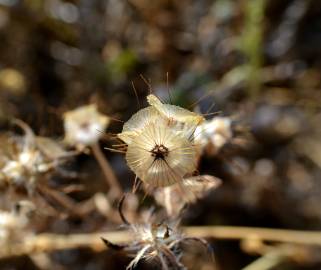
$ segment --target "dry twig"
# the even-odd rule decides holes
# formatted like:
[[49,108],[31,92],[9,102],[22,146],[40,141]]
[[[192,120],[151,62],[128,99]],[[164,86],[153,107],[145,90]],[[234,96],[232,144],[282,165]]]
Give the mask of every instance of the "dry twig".
[[[100,251],[106,248],[101,238],[107,239],[114,243],[123,243],[131,241],[134,237],[127,231],[119,231],[115,232],[107,232],[84,234],[63,235],[51,234],[40,234],[36,236],[30,236],[20,243],[13,243],[9,246],[1,248],[0,253],[0,259],[14,256],[29,255],[41,252],[51,252],[57,250],[69,249],[82,247],[86,247],[98,251]],[[314,245],[321,246],[321,232],[317,231],[303,231],[276,229],[241,227],[217,226],[203,226],[201,227],[187,227],[183,228],[184,233],[190,237],[203,237],[226,240],[238,240],[247,239],[251,237],[255,237],[263,241],[280,242],[285,243],[307,245]]]
[[123,192],[121,187],[115,175],[113,170],[103,154],[98,144],[99,143],[94,143],[91,147],[92,151],[102,170],[107,182],[112,190],[116,192],[115,197],[119,197]]

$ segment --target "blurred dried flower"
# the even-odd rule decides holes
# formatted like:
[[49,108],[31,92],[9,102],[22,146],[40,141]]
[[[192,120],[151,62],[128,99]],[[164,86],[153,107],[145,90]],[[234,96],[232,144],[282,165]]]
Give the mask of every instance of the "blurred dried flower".
[[101,168],[106,180],[106,181],[111,189],[111,194],[116,198],[121,195],[122,189],[112,169],[104,155],[101,151],[98,142],[100,138],[104,135],[104,132],[110,122],[110,118],[98,112],[97,108],[95,104],[90,104],[92,105],[83,106],[71,111],[65,112],[64,117],[65,141],[71,145],[75,146],[77,150],[84,151],[86,147],[90,147]]
[[211,191],[216,188],[220,186],[222,182],[220,179],[210,175],[202,175],[182,179],[182,185],[191,193],[185,193],[183,197],[177,184],[168,187],[160,188],[156,189],[154,193],[154,197],[157,203],[165,208],[168,215],[172,217],[177,217],[181,212],[181,211],[187,203],[193,203],[205,196]]
[[[30,222],[30,219],[36,208],[32,202],[28,201],[20,201],[16,203],[11,211],[6,211],[0,210],[0,244],[5,245],[10,244],[11,241],[18,241],[22,239],[26,235],[24,230]],[[4,248],[4,246],[1,247]]]
[[150,95],[146,98],[150,106],[141,110],[132,116],[124,125],[122,133],[117,136],[128,145],[126,155],[126,159],[129,166],[133,171],[145,184],[158,187],[171,185],[180,182],[185,176],[190,175],[196,170],[197,162],[197,149],[194,143],[194,133],[198,125],[203,121],[203,117],[197,114],[176,106],[168,104],[163,104],[155,95]]
[[20,120],[14,120],[14,123],[25,131],[25,136],[2,136],[2,146],[0,150],[1,154],[0,164],[1,170],[0,181],[2,185],[6,183],[9,184],[25,186],[29,192],[32,192],[39,175],[49,172],[52,169],[57,167],[60,163],[73,154],[66,151],[57,143],[49,138],[39,137],[35,136],[35,135],[29,126]]
[[0,70],[0,88],[9,92],[14,95],[15,95],[19,96],[24,94],[26,90],[26,84],[25,77],[18,71],[14,69],[8,68]]
[[97,143],[102,136],[110,121],[108,117],[98,112],[97,108],[95,104],[83,106],[71,111],[69,111],[64,114],[64,118],[65,138],[66,142],[82,149],[87,146]]
[[197,136],[196,136],[195,140],[200,146],[201,150],[205,152],[210,155],[214,155],[227,143],[232,139],[232,135],[231,119],[227,117],[214,117],[212,120],[206,121],[199,126],[197,128],[196,132]]

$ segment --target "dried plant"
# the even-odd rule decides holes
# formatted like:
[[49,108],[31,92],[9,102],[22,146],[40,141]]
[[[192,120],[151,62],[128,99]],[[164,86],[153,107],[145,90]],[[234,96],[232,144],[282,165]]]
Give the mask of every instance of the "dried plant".
[[166,224],[165,222],[159,223],[146,222],[142,224],[130,224],[123,214],[122,211],[122,207],[125,197],[124,195],[119,204],[119,213],[125,225],[130,228],[134,236],[133,242],[127,245],[117,245],[111,242],[106,239],[102,239],[107,246],[118,251],[123,251],[134,258],[129,264],[126,269],[132,269],[136,267],[140,261],[145,260],[151,262],[156,262],[161,265],[163,270],[176,269],[186,269],[184,265],[180,261],[182,255],[182,251],[180,245],[185,242],[194,241],[198,242],[205,246],[211,252],[211,247],[204,239],[191,237],[186,237],[181,233],[179,231],[179,222],[170,222],[170,224]]
[[150,106],[139,111],[135,114],[125,123],[122,132],[117,136],[127,145],[126,160],[129,166],[132,170],[146,185],[154,187],[160,187],[172,185],[176,183],[180,184],[183,178],[187,176],[191,176],[195,171],[197,166],[198,154],[197,147],[194,141],[194,134],[197,127],[204,121],[203,117],[180,107],[168,104],[163,104],[155,95],[150,95],[146,98]]
[[29,193],[32,193],[40,176],[49,172],[56,168],[62,163],[75,154],[72,152],[68,152],[62,148],[59,144],[49,138],[39,137],[35,135],[29,126],[20,120],[15,120],[14,123],[20,127],[25,132],[25,136],[2,136],[1,160],[0,164],[1,168],[0,182],[4,185],[16,185],[25,187]]
[[165,208],[168,216],[173,217],[178,217],[185,205],[189,203],[194,203],[198,199],[200,199],[205,196],[211,191],[220,186],[222,182],[221,180],[213,176],[209,175],[201,175],[182,179],[182,184],[186,189],[191,191],[191,193],[182,194],[178,185],[177,184],[163,188],[159,188],[154,191],[154,197],[157,203]]
[[233,135],[232,130],[232,126],[231,119],[227,117],[215,117],[211,120],[207,120],[197,127],[196,134],[198,134],[195,139],[200,146],[201,150],[202,151],[209,155],[216,155],[223,146],[231,140]]
[[77,147],[79,150],[83,150],[87,146],[97,143],[102,136],[110,121],[108,117],[98,112],[97,108],[95,104],[91,104],[74,109],[76,110],[69,111],[64,114],[65,139],[67,143]]
[[32,202],[28,201],[18,201],[14,206],[11,211],[6,211],[0,210],[0,243],[2,246],[2,248],[5,248],[14,242],[23,241],[23,238],[27,235],[25,230],[30,221],[30,219],[33,215],[35,211],[36,207]]
[[74,146],[80,151],[84,151],[88,147],[90,147],[104,174],[107,182],[111,189],[113,197],[117,198],[122,194],[122,189],[113,171],[113,170],[101,151],[98,143],[100,138],[104,135],[104,131],[109,126],[110,118],[98,112],[97,108],[95,104],[90,104],[92,105],[83,106],[71,111],[65,112],[64,117],[65,141],[69,144]]

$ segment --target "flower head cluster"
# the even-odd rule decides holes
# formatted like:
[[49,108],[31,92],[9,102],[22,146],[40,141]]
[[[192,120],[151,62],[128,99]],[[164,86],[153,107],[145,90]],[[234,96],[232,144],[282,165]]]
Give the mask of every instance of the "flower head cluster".
[[197,127],[204,121],[203,117],[180,107],[168,104],[163,104],[155,95],[150,95],[146,98],[150,106],[139,111],[135,114],[124,124],[122,132],[117,136],[128,145],[126,155],[126,159],[129,166],[136,175],[146,184],[159,187],[172,185],[181,181],[183,177],[190,175],[196,170],[196,166],[198,154],[194,141],[194,134]]

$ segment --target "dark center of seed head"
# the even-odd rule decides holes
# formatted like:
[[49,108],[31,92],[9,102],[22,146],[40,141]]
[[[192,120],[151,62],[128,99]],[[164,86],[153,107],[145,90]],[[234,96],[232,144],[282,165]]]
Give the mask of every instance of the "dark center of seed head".
[[155,147],[150,151],[152,156],[156,159],[154,160],[161,159],[165,159],[166,155],[167,157],[169,152],[168,148],[161,144],[162,145],[155,145]]

